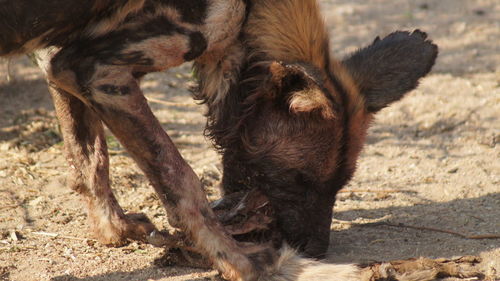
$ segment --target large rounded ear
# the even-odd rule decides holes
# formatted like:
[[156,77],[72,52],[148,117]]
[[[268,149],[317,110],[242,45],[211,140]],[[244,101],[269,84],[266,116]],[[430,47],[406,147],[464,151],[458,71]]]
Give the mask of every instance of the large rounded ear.
[[267,88],[268,96],[277,102],[285,104],[289,110],[291,114],[309,113],[313,114],[318,113],[323,119],[333,119],[335,116],[332,103],[320,86],[322,80],[312,67],[308,67],[304,65],[294,64],[285,64],[281,62],[272,62],[269,67],[269,76]]
[[408,92],[417,87],[419,79],[426,75],[431,69],[435,62],[438,52],[438,47],[429,40],[427,40],[427,34],[419,30],[413,32],[399,31],[390,34],[381,40],[378,36],[372,44],[356,52],[346,59],[343,62],[366,101],[367,109],[371,112],[375,112],[402,98]]

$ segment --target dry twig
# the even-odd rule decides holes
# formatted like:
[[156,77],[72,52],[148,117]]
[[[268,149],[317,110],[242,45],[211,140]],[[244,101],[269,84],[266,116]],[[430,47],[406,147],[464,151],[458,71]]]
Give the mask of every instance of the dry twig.
[[404,228],[415,229],[417,230],[428,231],[444,233],[454,235],[466,239],[500,239],[500,235],[495,234],[475,235],[467,235],[454,231],[444,229],[440,229],[431,227],[418,226],[408,225],[401,223],[379,222],[361,223],[342,221],[337,221],[340,223],[366,227],[375,226],[386,226]]
[[6,60],[7,73],[6,76],[7,82],[9,82],[9,83],[14,81],[14,78],[12,68],[12,59],[9,58],[7,59]]
[[168,106],[172,106],[189,107],[194,107],[198,106],[198,104],[192,103],[180,103],[165,101],[149,97],[147,97],[147,100],[150,102],[164,105]]
[[71,240],[88,241],[98,241],[94,239],[82,238],[70,236],[66,236],[58,234],[58,233],[40,232],[32,232],[30,233],[36,235],[40,236],[44,236],[56,238],[67,239]]
[[403,190],[377,190],[359,189],[348,189],[344,190],[337,191],[339,192],[337,193],[400,193],[411,192],[413,191]]
[[12,204],[8,205],[0,206],[0,209],[5,209],[16,208],[22,205],[20,204]]
[[455,259],[433,259],[423,258],[391,261],[382,263],[375,263],[370,265],[362,270],[361,280],[365,281],[382,280],[436,280],[436,278],[448,277],[471,278],[474,280],[485,277],[478,266],[481,261],[480,257],[466,256]]

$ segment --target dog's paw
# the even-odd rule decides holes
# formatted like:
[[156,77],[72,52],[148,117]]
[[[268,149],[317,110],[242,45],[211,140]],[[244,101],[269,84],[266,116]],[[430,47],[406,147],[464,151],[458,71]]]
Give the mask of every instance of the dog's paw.
[[157,231],[156,227],[151,222],[144,214],[135,213],[125,215],[109,217],[110,216],[100,217],[90,216],[90,222],[95,238],[102,244],[110,246],[121,246],[127,243],[131,240],[147,242],[149,235],[155,231]]

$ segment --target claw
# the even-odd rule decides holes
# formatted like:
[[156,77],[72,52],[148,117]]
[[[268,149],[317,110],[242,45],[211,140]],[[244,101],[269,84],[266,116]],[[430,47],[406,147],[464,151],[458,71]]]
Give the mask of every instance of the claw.
[[162,232],[157,230],[153,230],[147,237],[146,239],[148,243],[156,247],[172,248],[173,247],[177,245],[178,239],[167,232]]

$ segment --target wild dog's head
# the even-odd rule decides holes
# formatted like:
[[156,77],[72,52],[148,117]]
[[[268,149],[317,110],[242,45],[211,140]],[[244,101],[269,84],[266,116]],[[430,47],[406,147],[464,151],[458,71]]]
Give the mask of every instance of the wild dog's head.
[[[418,80],[429,72],[437,56],[437,46],[427,39],[427,35],[418,30],[411,33],[399,31],[391,34],[382,39],[378,38],[370,45],[356,52],[341,62],[335,60],[329,56],[328,38],[317,13],[314,1],[264,1],[270,7],[250,13],[242,44],[245,53],[237,68],[237,78],[232,81],[226,94],[221,97],[202,97],[209,105],[209,120],[208,133],[222,152],[224,172],[222,185],[226,193],[257,188],[268,197],[275,213],[277,226],[286,241],[311,256],[322,256],[328,247],[332,209],[336,194],[352,177],[369,123],[376,112],[401,98],[418,85]],[[302,7],[280,7],[282,3],[295,4]],[[291,10],[298,10],[297,14],[287,15]],[[201,86],[209,84],[202,77]],[[268,27],[269,23],[274,21],[274,26]],[[301,23],[301,17],[307,17]]]

